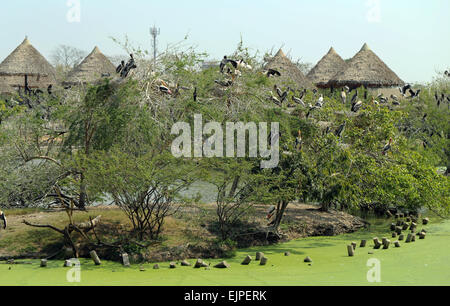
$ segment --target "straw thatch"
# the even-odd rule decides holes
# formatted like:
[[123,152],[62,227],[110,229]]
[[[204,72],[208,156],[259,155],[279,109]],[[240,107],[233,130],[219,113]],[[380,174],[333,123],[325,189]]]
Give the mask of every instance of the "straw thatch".
[[347,68],[347,64],[336,52],[332,46],[329,51],[317,64],[307,75],[308,79],[319,88],[329,88],[328,82],[338,73],[343,70]]
[[91,53],[77,66],[70,72],[64,84],[68,84],[93,83],[105,77],[113,77],[116,73],[115,71],[116,69],[109,59],[103,54],[101,52],[98,47],[95,47]]
[[55,70],[51,64],[33,47],[27,37],[0,65],[0,82],[2,85],[2,91],[10,93],[20,86],[24,87],[24,76],[27,75],[30,88],[43,88],[56,83]]
[[404,85],[404,82],[369,48],[366,43],[362,48],[348,63],[348,67],[334,76],[329,83],[330,86],[344,86],[346,85],[353,88],[362,86],[374,88],[398,86]]
[[281,48],[275,56],[268,60],[268,62],[264,68],[267,69],[275,69],[281,73],[280,82],[287,84],[293,83],[302,88],[314,88],[313,84],[308,80],[297,66],[288,58],[287,58]]

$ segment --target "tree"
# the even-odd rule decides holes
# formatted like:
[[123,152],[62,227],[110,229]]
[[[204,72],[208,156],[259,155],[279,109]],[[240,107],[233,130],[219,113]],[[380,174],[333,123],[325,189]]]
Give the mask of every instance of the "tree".
[[50,56],[51,63],[55,66],[58,73],[58,78],[62,79],[66,77],[67,73],[80,63],[88,54],[86,51],[77,48],[72,46],[64,45],[59,45],[58,47],[54,48]]

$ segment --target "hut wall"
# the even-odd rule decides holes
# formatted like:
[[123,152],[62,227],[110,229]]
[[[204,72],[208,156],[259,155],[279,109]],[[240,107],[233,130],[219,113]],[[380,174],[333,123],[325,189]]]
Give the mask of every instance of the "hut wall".
[[[12,93],[12,92],[16,91],[19,86],[24,87],[25,80],[24,75],[0,75],[0,82],[2,90],[9,89],[8,93]],[[28,81],[29,87],[34,89],[38,88],[45,89],[51,84],[55,85],[56,81],[52,78],[48,76],[34,75],[30,75],[32,76],[28,76]]]
[[394,95],[398,97],[398,98],[402,98],[402,97],[399,91],[398,87],[382,87],[380,88],[368,88],[368,92],[373,96],[375,97],[379,95],[379,94],[383,94],[384,97],[386,97],[390,98],[391,95]]

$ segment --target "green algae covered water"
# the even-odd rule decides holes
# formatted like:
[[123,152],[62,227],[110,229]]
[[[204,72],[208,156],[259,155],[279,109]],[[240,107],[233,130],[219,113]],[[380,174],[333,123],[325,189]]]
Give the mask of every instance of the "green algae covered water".
[[[277,245],[239,250],[235,257],[226,260],[231,265],[231,269],[197,269],[177,265],[177,269],[169,269],[169,263],[160,263],[161,268],[157,270],[152,269],[153,264],[143,264],[144,271],[140,271],[140,265],[133,265],[128,269],[117,263],[104,261],[101,266],[95,266],[91,260],[83,259],[79,268],[63,268],[63,261],[49,261],[46,268],[39,267],[39,260],[32,260],[27,264],[0,264],[0,285],[66,285],[70,286],[89,285],[152,285],[195,286],[230,285],[234,286],[247,285],[255,286],[282,285],[292,286],[305,285],[450,285],[450,219],[440,223],[433,224],[423,227],[428,231],[426,239],[407,244],[403,241],[400,248],[391,247],[387,250],[373,250],[372,237],[386,237],[393,241],[385,225],[351,234],[334,237],[314,237],[296,240]],[[255,251],[262,251],[268,258],[267,266],[260,266],[258,262],[252,261],[247,267],[239,264],[248,253],[254,258]],[[353,241],[358,243],[354,258],[347,255],[347,245]],[[367,247],[359,248],[360,239],[368,239]],[[310,265],[302,261],[307,255],[314,261]],[[221,260],[207,260],[212,266]],[[284,252],[290,252],[290,256],[285,256]],[[194,263],[193,259],[189,262]]]

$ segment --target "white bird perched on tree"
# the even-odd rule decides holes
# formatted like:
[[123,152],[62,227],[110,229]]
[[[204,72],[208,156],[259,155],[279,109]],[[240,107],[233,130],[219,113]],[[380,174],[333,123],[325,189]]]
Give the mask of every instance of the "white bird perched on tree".
[[7,227],[7,222],[6,217],[3,211],[0,211],[0,220],[4,221],[3,222],[3,229],[6,229]]
[[321,94],[316,104],[316,106],[322,107],[323,105],[324,99],[322,94]]
[[351,111],[356,113],[357,112],[358,112],[360,108],[361,108],[363,103],[362,102],[361,100],[356,103],[352,104],[352,106]]
[[242,59],[237,62],[238,64],[238,68],[243,68],[248,70],[252,70],[252,66],[246,63],[245,63],[243,59]]
[[345,104],[346,102],[347,97],[346,94],[345,89],[343,88],[340,95],[342,103]]

